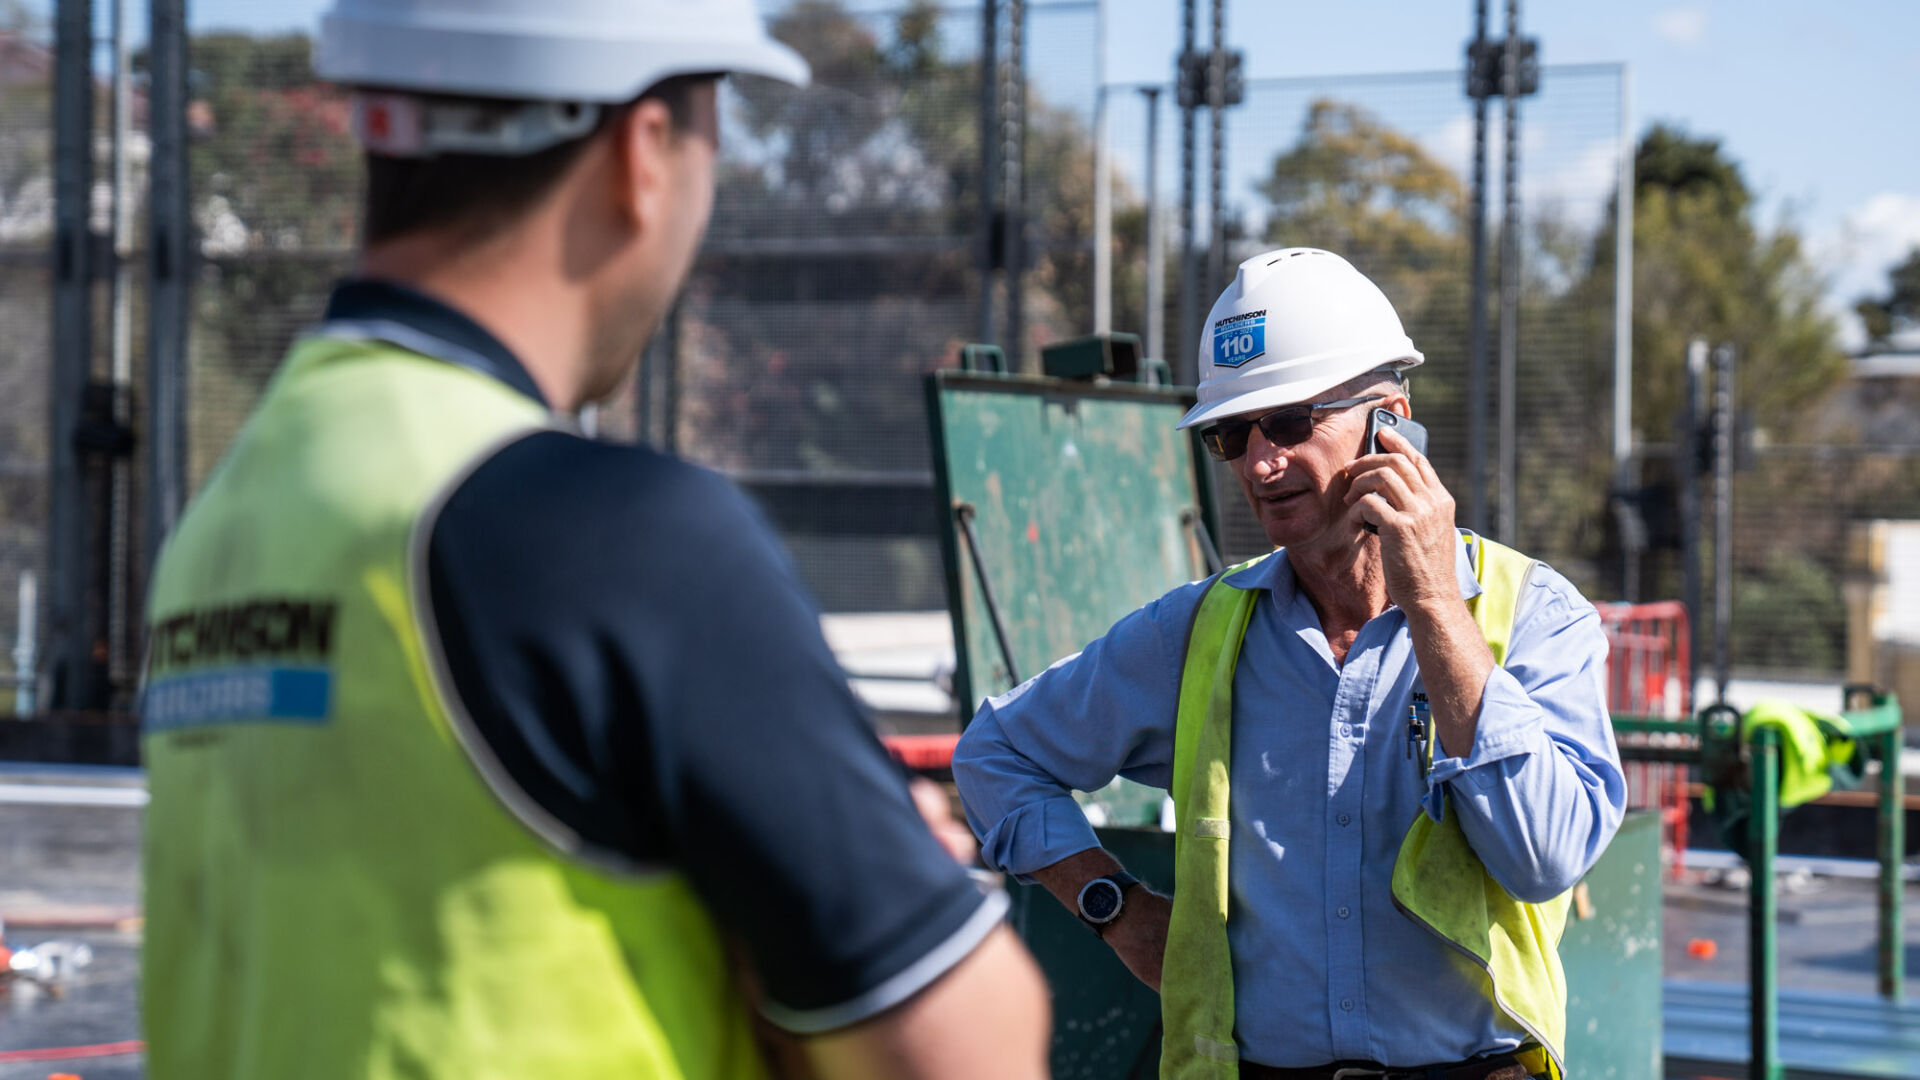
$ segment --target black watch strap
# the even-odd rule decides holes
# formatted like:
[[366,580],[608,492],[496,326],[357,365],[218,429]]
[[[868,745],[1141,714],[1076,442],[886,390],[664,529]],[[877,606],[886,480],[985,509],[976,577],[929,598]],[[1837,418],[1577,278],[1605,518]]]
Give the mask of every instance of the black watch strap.
[[[1140,882],[1137,877],[1122,870],[1093,880],[1083,886],[1076,900],[1076,916],[1098,935],[1104,937],[1105,930],[1116,922],[1124,910],[1125,897],[1128,891]],[[1118,890],[1119,900],[1104,919],[1093,918],[1086,909],[1087,890],[1090,886],[1103,881],[1112,883]]]

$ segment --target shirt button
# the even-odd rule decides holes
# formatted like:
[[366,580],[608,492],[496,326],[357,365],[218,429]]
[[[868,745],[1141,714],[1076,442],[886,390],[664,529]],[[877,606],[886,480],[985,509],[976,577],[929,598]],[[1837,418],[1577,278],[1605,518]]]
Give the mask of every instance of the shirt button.
[[1350,824],[1351,816],[1346,813],[1342,813],[1337,816],[1337,822],[1340,826],[1344,827]]
[[1350,914],[1350,909],[1346,906],[1342,906],[1336,909],[1337,916],[1342,920],[1349,918]]
[[1345,1011],[1351,1012],[1354,1007],[1354,1003],[1352,999],[1349,998],[1341,1000],[1340,1007]]
[[1352,727],[1348,724],[1342,723],[1339,728],[1339,735],[1344,738],[1352,736]]

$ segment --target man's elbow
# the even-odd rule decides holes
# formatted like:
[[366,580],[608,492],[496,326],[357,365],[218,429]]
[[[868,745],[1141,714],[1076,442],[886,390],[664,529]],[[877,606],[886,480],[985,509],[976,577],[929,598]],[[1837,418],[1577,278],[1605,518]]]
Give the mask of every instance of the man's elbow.
[[1556,850],[1532,851],[1527,858],[1502,860],[1508,864],[1496,870],[1490,861],[1488,868],[1506,891],[1516,899],[1526,903],[1543,903],[1569,892],[1583,879],[1602,854],[1615,829],[1609,826],[1597,828],[1584,838],[1563,837]]
[[1566,893],[1576,886],[1586,873],[1584,867],[1577,873],[1560,870],[1522,877],[1512,884],[1505,885],[1509,893],[1516,899],[1524,903],[1539,904],[1552,900]]

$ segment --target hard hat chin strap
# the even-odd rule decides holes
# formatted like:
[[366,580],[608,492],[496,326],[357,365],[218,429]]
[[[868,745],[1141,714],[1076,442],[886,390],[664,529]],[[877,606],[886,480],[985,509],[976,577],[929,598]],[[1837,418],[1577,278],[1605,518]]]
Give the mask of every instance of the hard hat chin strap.
[[541,101],[503,102],[427,97],[397,92],[362,90],[354,92],[352,106],[354,134],[370,153],[395,158],[429,158],[449,153],[512,157],[531,155],[591,133],[600,119],[602,106],[593,103]]

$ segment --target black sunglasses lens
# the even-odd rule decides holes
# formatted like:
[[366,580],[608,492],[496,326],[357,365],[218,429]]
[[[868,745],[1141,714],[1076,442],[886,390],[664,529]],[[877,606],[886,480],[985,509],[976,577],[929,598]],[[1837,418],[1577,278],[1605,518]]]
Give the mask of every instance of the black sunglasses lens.
[[[1276,447],[1293,446],[1310,438],[1313,430],[1313,419],[1311,409],[1285,409],[1263,415],[1258,420],[1263,436]],[[1244,436],[1242,443],[1244,450]]]
[[1252,426],[1251,422],[1230,420],[1212,425],[1201,432],[1202,441],[1211,455],[1221,461],[1232,461],[1245,453],[1248,439]]

